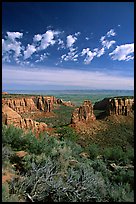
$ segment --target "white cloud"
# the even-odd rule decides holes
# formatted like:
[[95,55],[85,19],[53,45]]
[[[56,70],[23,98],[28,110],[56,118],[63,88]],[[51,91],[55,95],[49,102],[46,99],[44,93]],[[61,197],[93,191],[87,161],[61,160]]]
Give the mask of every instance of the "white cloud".
[[81,33],[82,32],[79,32],[75,33],[75,36],[79,36]]
[[124,60],[128,61],[133,59],[135,58],[131,55],[134,53],[134,43],[130,43],[132,44],[126,44],[118,46],[116,48],[113,52],[109,53],[109,54],[113,60],[117,60],[120,61]]
[[58,43],[59,47],[57,48],[58,50],[63,49],[65,48],[64,41],[60,39],[58,39]]
[[98,57],[102,56],[105,52],[104,48],[103,48],[97,51],[97,57]]
[[105,36],[103,36],[100,38],[100,42],[103,42],[105,40]]
[[12,42],[13,41],[17,38],[18,39],[22,38],[23,34],[24,33],[16,32],[7,32],[8,40],[9,38]]
[[28,44],[26,50],[24,52],[24,59],[26,59],[30,58],[33,53],[36,52],[36,49],[34,45],[32,45]]
[[113,41],[104,40],[103,42],[102,40],[102,44],[105,48],[109,49],[112,45],[116,43],[116,41],[112,40]]
[[68,48],[72,47],[75,42],[77,39],[78,38],[71,36],[73,35],[69,35],[68,37],[67,35],[67,48]]
[[70,51],[68,53],[61,56],[61,62],[60,60],[61,64],[63,60],[66,61],[77,61],[78,56],[77,52],[77,48],[70,47],[70,49],[69,47]]
[[36,63],[39,62],[41,62],[45,60],[43,59],[47,59],[49,55],[49,53],[43,53],[45,54],[41,54],[40,59],[35,61]]
[[81,53],[81,56],[83,56],[88,53],[90,49],[88,48],[84,48]]
[[84,38],[88,41],[89,39],[89,37]]
[[21,42],[17,42],[14,37],[15,37],[15,34],[13,38],[13,36],[9,36],[12,38],[8,38],[8,36],[6,40],[2,39],[2,53],[4,57],[5,54],[10,56],[13,50],[14,52],[14,58],[16,58],[20,56],[22,48],[21,46]]
[[42,35],[40,34],[36,34],[38,35],[34,35],[33,41],[37,41],[35,42],[41,41],[42,37]]
[[81,55],[82,56],[86,55],[86,59],[85,57],[84,62],[86,64],[89,64],[97,54],[96,52],[91,52],[89,48],[86,48],[82,50]]
[[111,29],[111,30],[107,32],[107,37],[114,36],[117,34],[115,33],[114,29]]
[[59,32],[57,31],[49,30],[47,31],[46,32],[46,33],[42,35],[41,44],[39,48],[38,46],[38,50],[43,50],[47,48],[48,46],[53,45],[54,45],[56,41],[55,40],[55,36],[59,34]]
[[10,84],[14,84],[16,86],[20,84],[24,85],[39,86],[53,85],[58,86],[58,85],[65,86],[74,86],[86,88],[87,87],[91,89],[133,89],[134,87],[134,78],[132,77],[116,76],[112,70],[112,72],[107,74],[107,73],[95,71],[86,71],[70,69],[71,70],[67,69],[58,68],[56,69],[48,67],[45,67],[46,69],[31,68],[27,67],[23,70],[21,67],[3,66],[2,75],[2,81],[4,85],[7,84],[10,86]]

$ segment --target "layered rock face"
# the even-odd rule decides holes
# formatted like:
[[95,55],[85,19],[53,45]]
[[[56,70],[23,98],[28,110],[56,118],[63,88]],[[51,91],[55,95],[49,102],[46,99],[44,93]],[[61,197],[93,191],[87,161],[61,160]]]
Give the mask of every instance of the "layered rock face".
[[88,123],[92,121],[96,120],[96,118],[93,112],[93,106],[91,102],[92,101],[87,100],[85,101],[84,101],[83,105],[78,108],[75,109],[72,115],[71,122],[73,124],[78,124],[79,122]]
[[16,127],[18,127],[24,129],[30,129],[33,131],[31,132],[36,132],[38,135],[41,131],[42,132],[47,129],[47,125],[44,123],[40,123],[33,120],[29,118],[23,118],[15,111],[7,105],[6,104],[2,106],[2,121],[5,125],[9,125],[12,124]]
[[75,105],[70,101],[64,101],[61,99],[57,99],[57,104],[61,104],[65,106],[74,107]]
[[48,96],[50,97],[46,96],[47,97],[37,96],[39,97],[23,98],[6,98],[2,99],[2,104],[6,104],[11,108],[18,113],[23,113],[32,112],[32,111],[34,112],[40,110],[47,112],[51,112],[53,108],[53,104],[57,102],[56,98],[53,96]]
[[41,96],[36,99],[37,100],[36,105],[37,103],[37,108],[40,110],[47,112],[51,112],[53,110],[53,106],[56,102],[57,104],[57,99],[53,96],[44,96],[46,97]]
[[109,99],[107,106],[107,107],[106,111],[108,115],[114,115],[112,114],[119,115],[125,115],[125,116],[129,115],[132,111],[134,104],[134,99],[128,99],[122,98],[124,99],[118,98],[112,98],[114,99]]
[[127,98],[121,98],[117,97],[119,98],[106,98],[99,102],[96,102],[94,106],[94,109],[103,110],[105,110],[108,116],[109,115],[125,115],[125,116],[129,115],[132,110],[134,106],[134,99],[132,98],[133,99]]
[[37,108],[32,98],[5,98],[3,99],[2,100],[2,104],[6,104],[7,105],[11,108],[18,113],[24,113],[32,111],[36,111],[37,109]]

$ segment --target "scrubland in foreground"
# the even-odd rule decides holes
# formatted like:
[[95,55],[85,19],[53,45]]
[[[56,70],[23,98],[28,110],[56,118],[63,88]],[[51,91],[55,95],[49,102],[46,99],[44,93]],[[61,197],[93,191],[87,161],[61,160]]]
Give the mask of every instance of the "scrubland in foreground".
[[2,202],[13,202],[75,202],[134,202],[134,115],[132,114],[127,116],[119,115],[113,115],[102,118],[103,110],[93,110],[97,120],[88,126],[77,127],[71,126],[71,115],[75,107],[60,105],[59,104],[48,117],[38,117],[34,119],[39,122],[45,122],[51,129],[50,133],[45,131],[39,135],[38,140],[31,131],[27,132],[27,133],[20,129],[11,125],[7,126],[3,124],[2,129]]

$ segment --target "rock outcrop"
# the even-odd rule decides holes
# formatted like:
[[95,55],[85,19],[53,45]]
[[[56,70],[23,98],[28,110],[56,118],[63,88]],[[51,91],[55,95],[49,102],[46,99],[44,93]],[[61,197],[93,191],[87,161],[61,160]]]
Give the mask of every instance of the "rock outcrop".
[[79,122],[82,123],[80,122],[87,123],[91,122],[95,120],[96,120],[96,118],[93,112],[93,106],[91,102],[92,101],[87,100],[85,101],[84,101],[83,105],[78,108],[75,109],[72,115],[71,122],[73,124],[78,124]]
[[46,112],[51,112],[53,110],[54,104],[58,103],[57,102],[57,99],[53,96],[43,96],[45,97],[41,96],[35,99],[37,106],[38,109]]
[[64,101],[61,99],[57,99],[57,104],[60,104],[65,106],[74,107],[75,105],[70,101]]
[[130,115],[130,114],[132,111],[134,104],[134,99],[120,98],[112,98],[114,99],[109,99],[109,101],[106,109],[107,115],[114,115],[112,114],[119,115],[126,115],[124,116]]
[[96,102],[94,105],[94,109],[99,110],[105,110],[107,116],[108,115],[123,115],[127,116],[128,115],[132,112],[134,105],[134,98],[119,97],[115,97],[113,98],[106,98],[99,102]]
[[7,105],[11,108],[18,113],[26,113],[32,111],[36,111],[37,109],[37,108],[33,100],[33,98],[6,98],[2,99],[2,104],[6,104]]
[[41,96],[37,96],[39,97],[34,97],[18,98],[3,98],[2,100],[2,104],[6,104],[11,108],[18,113],[23,113],[34,112],[39,110],[47,112],[51,112],[53,110],[53,106],[57,101],[55,97],[53,96],[47,96],[43,97]]
[[39,134],[39,133],[44,131],[47,130],[47,125],[44,123],[40,122],[40,123],[33,120],[29,118],[23,118],[15,111],[7,105],[6,104],[2,106],[2,121],[5,125],[9,125],[12,124],[16,127],[23,128],[21,129],[31,130],[37,134]]
[[2,92],[3,95],[7,95],[9,93],[7,92]]

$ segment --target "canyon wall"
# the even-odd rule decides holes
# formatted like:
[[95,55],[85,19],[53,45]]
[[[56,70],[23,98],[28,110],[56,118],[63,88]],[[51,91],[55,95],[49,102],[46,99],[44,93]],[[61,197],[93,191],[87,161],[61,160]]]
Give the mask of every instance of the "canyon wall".
[[33,134],[35,131],[36,135],[43,131],[47,130],[47,124],[40,122],[40,123],[33,120],[29,118],[23,118],[15,111],[7,105],[5,104],[6,105],[2,105],[2,120],[3,124],[8,125],[12,124],[13,125],[16,127],[17,127],[28,130],[32,130]]
[[72,115],[71,122],[73,124],[78,124],[79,122],[88,123],[93,121],[97,119],[96,118],[93,112],[93,106],[91,102],[92,101],[87,100],[85,101],[84,101],[83,105],[82,105],[78,108],[75,109]]
[[53,96],[44,96],[46,97],[40,96],[38,96],[36,97],[17,98],[3,98],[2,100],[2,104],[6,104],[7,105],[11,108],[18,113],[23,113],[32,112],[32,111],[34,112],[39,110],[47,112],[51,112],[53,109],[53,105],[58,102],[57,101],[55,97]]
[[101,101],[95,103],[94,105],[94,109],[97,110],[105,110],[107,115],[124,115],[126,116],[130,114],[134,108],[134,98],[120,97],[115,97],[113,98],[106,98]]

